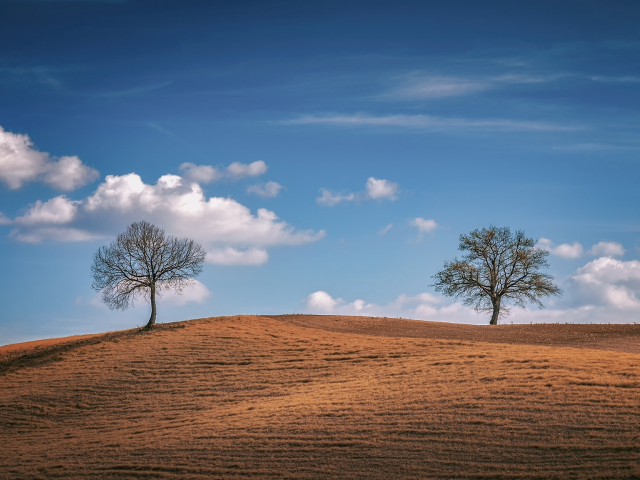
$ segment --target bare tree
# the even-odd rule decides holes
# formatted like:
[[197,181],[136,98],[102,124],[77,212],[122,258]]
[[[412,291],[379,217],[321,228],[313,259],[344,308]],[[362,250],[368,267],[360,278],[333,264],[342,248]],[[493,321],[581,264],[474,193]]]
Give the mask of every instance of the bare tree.
[[164,230],[145,221],[133,223],[109,245],[100,247],[95,254],[91,268],[93,276],[93,289],[102,292],[103,301],[109,308],[124,310],[133,304],[136,298],[141,297],[149,300],[151,305],[151,315],[145,328],[151,328],[156,322],[156,297],[163,290],[174,290],[179,293],[185,287],[196,282],[192,279],[201,273],[206,253],[202,246],[189,239],[181,239],[171,236],[165,236]]
[[548,266],[547,257],[549,252],[535,247],[535,240],[525,237],[524,231],[517,230],[513,235],[508,227],[500,228],[491,225],[489,229],[475,230],[469,234],[460,236],[459,250],[469,252],[460,260],[446,261],[443,269],[433,276],[435,290],[449,296],[462,299],[464,305],[475,307],[476,312],[492,312],[490,325],[498,324],[498,319],[507,316],[510,311],[504,305],[510,303],[523,308],[528,300],[543,308],[540,297],[561,295],[561,291],[553,282],[553,277],[537,270]]

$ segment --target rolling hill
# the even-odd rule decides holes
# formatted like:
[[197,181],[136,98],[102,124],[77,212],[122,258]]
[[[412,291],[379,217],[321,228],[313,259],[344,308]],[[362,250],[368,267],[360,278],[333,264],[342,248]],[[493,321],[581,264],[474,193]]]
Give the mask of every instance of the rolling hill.
[[533,325],[473,326],[379,318],[290,315],[216,317],[162,325],[151,331],[132,330],[0,347],[0,470],[2,478],[560,478],[640,478],[640,325]]

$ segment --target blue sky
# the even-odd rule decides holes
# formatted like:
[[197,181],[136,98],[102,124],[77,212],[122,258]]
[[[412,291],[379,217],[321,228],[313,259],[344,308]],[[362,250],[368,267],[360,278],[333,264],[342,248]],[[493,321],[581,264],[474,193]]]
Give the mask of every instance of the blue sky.
[[433,293],[431,276],[457,253],[458,235],[493,224],[523,230],[551,252],[549,270],[566,293],[543,310],[513,311],[507,322],[640,322],[640,189],[640,4],[632,1],[444,2],[279,2],[0,1],[0,263],[0,344],[45,337],[111,330],[145,324],[149,307],[143,303],[123,313],[106,310],[91,287],[90,265],[94,251],[136,220],[148,219],[173,234],[198,239],[210,253],[198,285],[180,297],[166,295],[159,307],[158,321],[244,313],[345,313],[479,323],[489,320]]

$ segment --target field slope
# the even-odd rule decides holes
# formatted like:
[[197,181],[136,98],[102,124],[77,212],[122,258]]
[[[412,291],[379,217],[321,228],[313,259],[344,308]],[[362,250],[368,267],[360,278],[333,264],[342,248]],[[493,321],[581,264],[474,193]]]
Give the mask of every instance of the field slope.
[[640,326],[604,325],[547,325],[480,327],[391,319],[292,315],[271,317],[241,316],[204,319],[158,326],[153,332],[133,330],[0,348],[0,478],[563,478],[640,478]]

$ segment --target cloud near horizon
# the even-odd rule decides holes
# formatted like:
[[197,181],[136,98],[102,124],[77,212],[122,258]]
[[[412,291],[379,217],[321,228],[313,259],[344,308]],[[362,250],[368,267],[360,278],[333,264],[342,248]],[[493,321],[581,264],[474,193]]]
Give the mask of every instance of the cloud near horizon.
[[464,323],[483,323],[483,317],[476,315],[474,311],[457,303],[445,304],[444,298],[425,291],[415,296],[400,295],[392,302],[386,305],[379,305],[367,302],[361,299],[348,303],[341,298],[333,298],[327,291],[317,291],[310,294],[303,303],[310,313],[349,315],[359,316],[396,317],[447,322]]
[[86,165],[76,156],[63,156],[56,159],[48,153],[37,150],[29,136],[25,134],[18,134],[6,131],[0,126],[0,181],[4,182],[10,190],[16,190],[22,187],[26,182],[41,182],[55,189],[63,191],[72,191],[98,179],[100,173],[95,169]]
[[594,256],[624,256],[625,250],[621,244],[617,242],[610,242],[602,241],[592,246],[589,250],[585,252],[584,248],[578,241],[571,244],[562,244],[555,247],[551,240],[546,238],[540,238],[536,245],[537,247],[547,251],[553,255],[563,258],[572,259],[581,258],[585,253]]
[[133,173],[120,176],[109,175],[93,194],[81,200],[72,200],[62,194],[45,202],[39,201],[27,208],[24,214],[11,221],[13,227],[10,236],[18,241],[32,243],[48,240],[64,242],[83,241],[112,236],[125,228],[131,222],[145,219],[165,229],[168,234],[188,237],[202,243],[211,253],[206,259],[212,263],[229,265],[236,264],[258,265],[267,261],[268,255],[264,248],[277,245],[302,245],[314,242],[325,236],[325,231],[298,230],[278,218],[275,213],[263,208],[258,209],[255,215],[245,206],[230,198],[212,197],[206,198],[199,184],[185,181],[181,176],[165,175],[159,178],[155,185],[145,184],[138,174]]
[[[600,257],[577,269],[562,285],[566,298],[542,300],[549,307],[545,309],[528,309],[511,308],[511,314],[500,323],[607,323],[632,323],[638,320],[640,313],[640,261],[622,261],[609,257]],[[426,292],[413,296],[401,295],[394,301],[386,305],[379,305],[359,299],[349,303],[340,298],[335,298],[325,291],[317,291],[312,293],[304,300],[303,305],[310,313],[408,318],[412,319],[445,322],[479,324],[489,324],[489,315],[478,314],[472,309],[443,296]]]
[[[183,306],[190,302],[201,304],[205,302],[212,294],[205,285],[198,280],[193,279],[193,283],[184,287],[180,293],[173,290],[162,290],[157,292],[157,303],[161,306]],[[97,308],[108,308],[103,302],[101,293],[99,292],[89,299],[82,297],[77,297],[75,303],[79,305],[85,303]],[[132,308],[148,308],[148,302],[140,297],[134,304]]]

